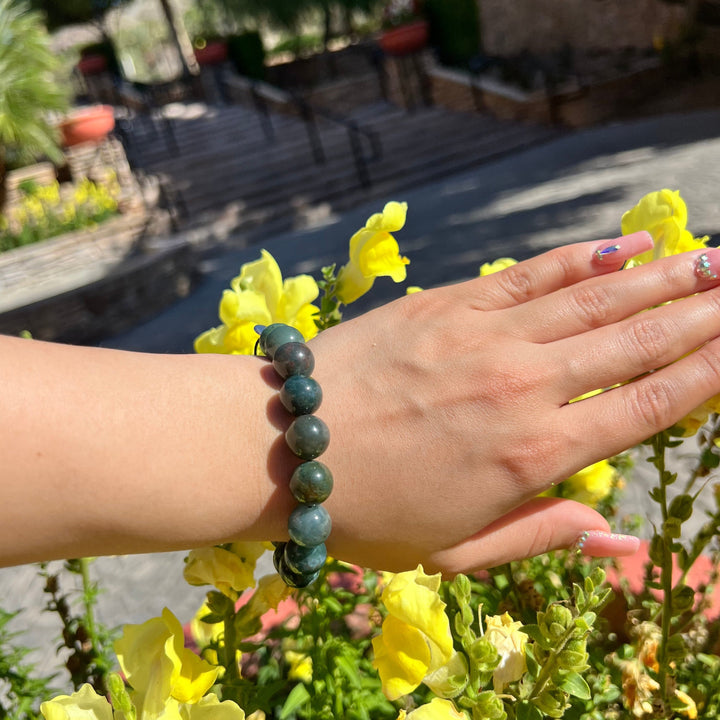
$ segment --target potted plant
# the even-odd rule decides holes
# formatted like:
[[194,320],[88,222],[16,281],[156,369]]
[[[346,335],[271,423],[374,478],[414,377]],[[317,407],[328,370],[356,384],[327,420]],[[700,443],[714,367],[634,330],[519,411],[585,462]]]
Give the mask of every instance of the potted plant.
[[65,117],[59,126],[61,133],[63,146],[68,147],[87,142],[93,142],[97,143],[105,139],[114,127],[114,112],[112,107],[107,105],[97,105],[75,110]]
[[0,77],[4,78],[0,86],[0,214],[4,206],[6,194],[6,170],[8,163],[20,165],[44,155],[57,162],[63,159],[58,145],[59,131],[50,121],[47,112],[64,112],[68,103],[66,92],[54,79],[53,74],[60,64],[50,48],[48,37],[40,14],[10,0],[0,0],[0,37],[4,38],[0,46]]
[[427,21],[423,18],[418,0],[392,0],[385,7],[383,18],[383,26],[384,30],[380,37],[379,42],[385,53],[392,56],[400,56],[418,52],[427,45],[429,30]]

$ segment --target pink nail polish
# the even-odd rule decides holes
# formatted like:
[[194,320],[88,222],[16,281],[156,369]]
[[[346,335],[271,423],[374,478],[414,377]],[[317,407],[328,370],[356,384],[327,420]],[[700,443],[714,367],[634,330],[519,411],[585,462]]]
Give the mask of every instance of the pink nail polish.
[[618,265],[641,253],[652,249],[654,244],[652,237],[647,231],[640,231],[628,235],[617,238],[611,241],[606,241],[598,246],[594,251],[593,258],[597,263],[606,264]]
[[706,252],[702,253],[696,260],[694,269],[696,276],[702,279],[713,280],[720,278],[720,249],[716,248],[709,248]]
[[639,549],[640,541],[637,537],[621,534],[596,531],[584,531],[576,541],[573,547],[580,554],[593,557],[610,557],[632,555]]

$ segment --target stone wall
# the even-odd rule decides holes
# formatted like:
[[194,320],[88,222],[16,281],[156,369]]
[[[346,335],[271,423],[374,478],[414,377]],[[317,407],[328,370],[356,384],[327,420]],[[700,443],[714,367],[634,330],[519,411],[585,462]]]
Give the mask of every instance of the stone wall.
[[541,54],[559,49],[566,43],[575,48],[605,50],[616,50],[627,47],[646,48],[652,46],[655,37],[676,38],[685,14],[685,6],[665,3],[657,0],[479,0],[483,47],[484,52],[490,55],[511,56],[525,50]]

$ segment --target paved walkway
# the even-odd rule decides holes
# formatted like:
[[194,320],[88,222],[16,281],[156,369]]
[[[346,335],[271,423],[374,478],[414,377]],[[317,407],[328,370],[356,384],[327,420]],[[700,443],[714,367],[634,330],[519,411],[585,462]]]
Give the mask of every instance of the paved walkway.
[[[683,116],[671,116],[634,123],[613,125],[577,133],[437,183],[421,187],[395,198],[409,202],[408,226],[397,235],[403,252],[410,257],[408,283],[428,287],[476,276],[480,263],[507,255],[523,258],[560,244],[618,235],[620,216],[646,192],[664,187],[681,190],[689,206],[690,228],[697,234],[714,234],[720,240],[720,205],[718,201],[718,168],[720,164],[720,111]],[[205,279],[191,296],[129,333],[106,342],[105,346],[155,352],[191,352],[193,337],[218,322],[216,314],[220,293],[243,262],[256,258],[262,246],[274,254],[285,274],[316,273],[323,264],[345,261],[349,236],[383,203],[375,202],[347,213],[322,227],[269,238],[252,248],[207,258],[204,265]],[[99,559],[92,570],[107,591],[100,599],[99,618],[112,625],[145,620],[167,605],[184,621],[189,618],[205,592],[187,587],[181,579],[181,554]],[[54,647],[58,630],[51,615],[38,612],[43,605],[39,582],[33,579],[31,567],[0,570],[5,609],[27,608],[19,627],[31,628],[27,641],[47,648]],[[372,294],[352,307],[357,313],[404,293],[403,288],[381,279]],[[630,487],[628,507],[646,506],[646,486],[638,481]],[[53,657],[35,655],[45,668],[53,666]]]

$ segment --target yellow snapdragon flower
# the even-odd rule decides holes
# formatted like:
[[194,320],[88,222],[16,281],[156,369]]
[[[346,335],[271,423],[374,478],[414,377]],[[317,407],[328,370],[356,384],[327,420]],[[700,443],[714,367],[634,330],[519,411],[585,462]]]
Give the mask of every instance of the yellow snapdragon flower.
[[408,203],[392,201],[386,204],[382,212],[373,214],[362,228],[351,237],[349,248],[349,262],[339,270],[336,291],[337,298],[344,304],[352,303],[371,289],[376,277],[389,276],[396,282],[405,281],[407,273],[406,267],[410,259],[399,255],[399,247],[392,233],[402,229],[405,223]]
[[500,258],[491,263],[484,263],[480,268],[479,275],[482,277],[501,271],[513,265],[517,264],[517,260],[510,258]]
[[114,648],[125,677],[133,689],[133,700],[141,716],[143,711],[151,716],[161,713],[170,699],[189,704],[198,703],[216,681],[218,670],[184,646],[184,636],[182,626],[175,616],[166,607],[160,617],[151,619],[141,624],[124,626],[122,637],[115,642]]
[[454,653],[449,621],[445,611],[446,606],[438,594],[441,580],[440,573],[430,576],[425,574],[421,564],[416,570],[395,574],[383,591],[381,598],[388,612],[381,629],[381,634],[372,640],[375,654],[373,664],[379,672],[384,694],[393,701],[413,691],[430,675],[451,661]]
[[220,303],[219,314],[222,325],[202,333],[194,342],[196,353],[253,354],[258,335],[254,329],[257,324],[266,325],[275,322],[285,323],[299,330],[307,341],[318,333],[314,318],[320,309],[311,303],[317,298],[319,291],[316,281],[310,275],[301,275],[283,280],[279,266],[271,254],[262,249],[260,259],[243,265],[240,274],[231,281],[231,289],[225,290]]
[[621,227],[623,235],[645,230],[650,233],[654,240],[654,248],[633,259],[628,265],[633,267],[653,260],[691,250],[705,248],[708,237],[696,238],[686,228],[688,218],[686,205],[679,192],[666,189],[658,191],[649,193],[640,200],[637,205],[622,216]]
[[239,593],[250,587],[255,587],[254,573],[257,560],[268,548],[267,544],[255,542],[235,542],[228,550],[221,547],[211,547],[192,550],[188,555],[183,573],[185,580],[192,586],[213,585],[224,594],[233,599],[237,599]]
[[113,708],[105,697],[97,694],[90,684],[84,684],[79,690],[69,695],[62,695],[41,704],[40,711],[45,720],[113,720]]
[[458,711],[450,700],[435,698],[429,703],[421,706],[408,713],[404,710],[400,710],[397,720],[466,720],[467,716],[462,711]]
[[514,621],[507,612],[500,616],[486,616],[485,621],[485,637],[493,645],[500,655],[500,662],[493,672],[493,684],[495,693],[501,693],[507,684],[521,679],[527,668],[525,653],[525,647],[528,636],[520,630],[523,624],[519,621]]
[[618,479],[616,469],[605,459],[582,469],[563,482],[562,487],[562,496],[569,498],[593,507],[610,494]]

